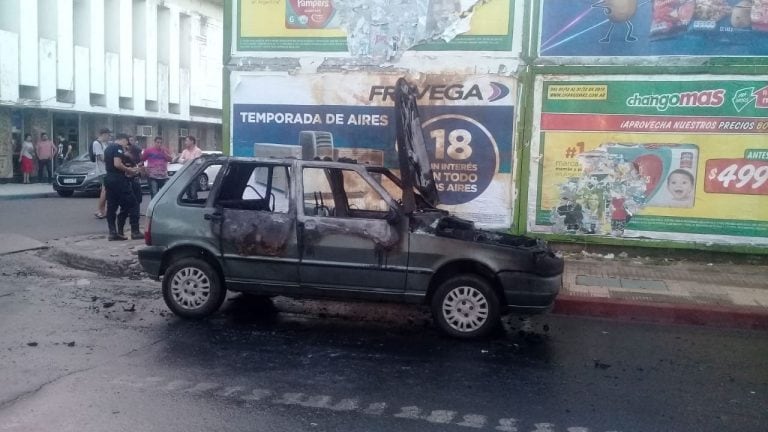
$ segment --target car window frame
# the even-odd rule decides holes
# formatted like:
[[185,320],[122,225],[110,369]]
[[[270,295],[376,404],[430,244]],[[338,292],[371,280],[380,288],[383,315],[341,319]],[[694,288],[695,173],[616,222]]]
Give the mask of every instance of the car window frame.
[[[334,169],[354,171],[359,175],[384,199],[388,206],[388,210],[381,212],[386,213],[393,210],[400,214],[400,207],[394,199],[370,174],[363,166],[351,164],[337,163],[331,163],[320,161],[304,161],[298,164],[297,169],[301,171],[301,176],[296,176],[297,181],[296,200],[295,198],[297,216],[302,219],[309,218],[322,218],[329,221],[336,220],[352,221],[357,220],[380,221],[385,219],[379,218],[356,217],[346,216],[335,216],[329,217],[306,214],[304,210],[304,169],[308,168],[325,169]],[[333,190],[333,186],[329,179],[329,184]],[[333,195],[337,192],[332,190]]]
[[286,182],[288,189],[287,201],[288,205],[288,209],[284,212],[278,212],[259,210],[247,210],[250,211],[259,211],[274,214],[289,214],[293,211],[292,206],[295,206],[293,192],[294,186],[292,173],[295,168],[293,163],[289,161],[282,161],[276,160],[272,161],[252,160],[227,160],[225,165],[220,170],[218,174],[213,188],[211,188],[206,207],[215,207],[223,209],[228,209],[227,207],[219,206],[217,203],[224,182],[223,177],[227,175],[230,167],[233,165],[249,165],[257,167],[261,166],[274,168],[281,167],[285,169],[287,177]]
[[[211,159],[204,157],[200,157],[187,162],[174,174],[174,177],[179,178],[196,164],[200,162],[200,166],[195,169],[195,172],[181,189],[176,198],[176,204],[183,207],[204,208],[212,207],[212,198],[214,195],[214,191],[218,191],[220,182],[217,181],[222,174],[229,165],[228,161],[223,161],[219,159]],[[207,190],[208,194],[203,204],[184,202],[182,199],[186,192],[192,181],[197,181],[198,176],[210,166],[217,164],[222,164],[214,181],[213,186]]]

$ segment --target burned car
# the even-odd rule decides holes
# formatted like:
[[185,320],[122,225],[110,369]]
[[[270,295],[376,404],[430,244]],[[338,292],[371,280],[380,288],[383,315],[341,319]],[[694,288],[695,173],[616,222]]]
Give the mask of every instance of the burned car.
[[[530,314],[549,311],[561,286],[564,263],[544,242],[533,238],[477,229],[471,221],[463,220],[437,208],[438,198],[434,177],[430,169],[413,90],[404,79],[397,83],[397,141],[400,175],[385,168],[349,163],[317,160],[204,157],[184,166],[160,192],[147,209],[146,247],[139,251],[139,259],[146,272],[162,281],[162,293],[167,306],[180,317],[201,318],[214,313],[222,303],[228,290],[258,295],[422,303],[429,305],[440,329],[453,336],[467,338],[485,335],[498,325],[501,315],[507,312]],[[204,191],[196,187],[195,178],[213,166],[220,168],[211,189]]]

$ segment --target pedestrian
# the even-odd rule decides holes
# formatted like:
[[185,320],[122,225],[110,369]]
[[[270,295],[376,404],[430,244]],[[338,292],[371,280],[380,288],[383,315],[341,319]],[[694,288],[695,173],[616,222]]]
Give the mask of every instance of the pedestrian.
[[202,156],[202,151],[197,145],[195,136],[187,136],[185,139],[185,148],[182,152],[178,159],[178,162],[183,164],[190,160],[192,160]]
[[106,215],[106,190],[104,186],[104,180],[106,172],[105,165],[104,152],[111,132],[108,128],[104,128],[99,131],[99,135],[95,141],[91,145],[91,153],[93,156],[93,160],[96,164],[96,172],[100,175],[101,183],[100,194],[98,203],[97,212],[94,214],[96,218],[103,219]]
[[40,133],[40,139],[36,146],[36,150],[38,161],[38,182],[42,182],[44,169],[47,175],[45,183],[51,183],[52,177],[52,170],[51,165],[56,156],[57,150],[56,145],[51,141],[46,133]]
[[73,159],[75,155],[73,144],[65,141],[66,151],[64,158],[65,161],[69,161]]
[[54,172],[62,165],[65,159],[66,147],[66,142],[64,138],[61,134],[58,134],[56,139],[57,145],[57,152],[56,163],[54,167]]
[[56,137],[57,150],[56,153],[56,165],[55,169],[58,169],[64,162],[68,161],[71,155],[72,151],[72,145],[68,143],[66,139],[63,134],[58,134]]
[[19,156],[19,162],[23,178],[23,184],[30,184],[30,175],[34,170],[34,146],[31,141],[31,134],[25,134],[23,143],[22,143]]
[[158,136],[154,138],[154,145],[145,149],[140,159],[145,162],[147,175],[151,198],[153,198],[168,180],[168,163],[173,159],[167,147],[163,146],[163,138]]
[[132,134],[128,138],[129,144],[128,142],[127,154],[131,160],[125,164],[129,167],[139,167],[139,175],[133,177],[131,186],[137,202],[140,206],[142,202],[141,179],[141,172],[143,171],[141,159],[142,150],[140,146],[137,144],[136,139]]
[[133,177],[139,174],[139,168],[126,166],[132,162],[127,154],[129,144],[127,134],[117,134],[115,142],[107,146],[103,153],[105,164],[106,175],[104,183],[107,196],[107,212],[106,216],[109,233],[108,241],[125,240],[124,229],[126,219],[130,219],[131,239],[140,239],[144,237],[139,228],[139,207],[132,187]]
[[[196,138],[190,135],[185,138],[185,147],[178,159],[177,162],[182,164],[200,157],[202,154],[201,148],[197,147]],[[196,200],[199,189],[199,185],[198,181],[193,181],[187,189],[186,196],[191,200]]]

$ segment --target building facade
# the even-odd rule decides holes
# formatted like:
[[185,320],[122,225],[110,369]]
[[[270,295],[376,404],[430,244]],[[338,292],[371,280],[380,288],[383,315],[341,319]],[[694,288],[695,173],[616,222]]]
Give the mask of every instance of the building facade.
[[221,77],[223,0],[3,0],[0,4],[0,180],[9,181],[18,173],[18,151],[25,134],[31,134],[35,142],[43,131],[53,137],[63,135],[81,155],[102,127],[138,136],[140,142],[149,142],[153,136],[161,135],[174,151],[179,151],[184,136],[194,135],[203,149],[221,149]]

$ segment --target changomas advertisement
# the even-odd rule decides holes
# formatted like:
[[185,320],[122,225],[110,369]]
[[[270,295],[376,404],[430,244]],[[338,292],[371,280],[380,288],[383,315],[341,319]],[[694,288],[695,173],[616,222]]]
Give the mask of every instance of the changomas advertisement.
[[536,89],[541,98],[537,102],[535,118],[539,119],[540,129],[534,131],[532,170],[528,218],[530,231],[567,234],[616,236],[724,243],[768,244],[768,77],[714,77],[629,76],[625,77],[586,77],[552,80],[539,76]]
[[[399,75],[385,75],[332,73],[307,76],[272,75],[234,72],[231,79],[232,109],[232,147],[234,156],[279,157],[353,159],[360,163],[384,166],[395,171],[398,167],[395,145],[394,85]],[[471,77],[429,75],[410,79],[418,88],[420,109],[427,147],[443,207],[487,227],[509,228],[512,222],[512,176],[514,105],[516,98],[516,82],[509,78],[494,76],[475,76]]]

